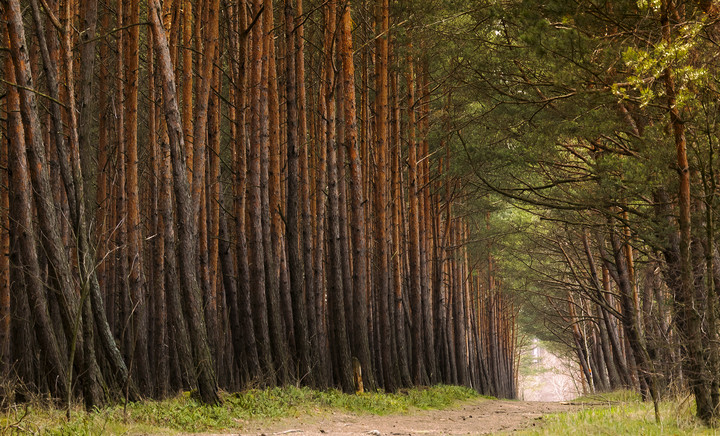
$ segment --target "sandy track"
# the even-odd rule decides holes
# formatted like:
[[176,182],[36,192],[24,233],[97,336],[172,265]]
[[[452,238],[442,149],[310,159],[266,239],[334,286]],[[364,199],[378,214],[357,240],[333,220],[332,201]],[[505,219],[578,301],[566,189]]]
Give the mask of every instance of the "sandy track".
[[313,416],[288,419],[263,427],[255,425],[245,429],[240,435],[281,435],[300,436],[311,435],[315,436],[344,435],[476,435],[510,431],[542,425],[542,415],[552,413],[577,410],[577,406],[559,403],[507,401],[501,400],[476,400],[464,404],[458,408],[447,410],[421,411],[406,415],[377,416],[371,415],[359,415],[336,413],[319,416]]

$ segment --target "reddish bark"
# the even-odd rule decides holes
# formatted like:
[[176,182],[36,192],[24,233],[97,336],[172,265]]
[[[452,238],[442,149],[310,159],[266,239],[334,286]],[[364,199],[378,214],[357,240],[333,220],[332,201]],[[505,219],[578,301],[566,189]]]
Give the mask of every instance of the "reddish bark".
[[265,269],[265,280],[268,308],[270,335],[276,372],[280,383],[284,384],[290,382],[290,359],[288,346],[285,336],[284,321],[282,315],[282,305],[279,268],[282,254],[279,249],[280,243],[278,206],[279,202],[279,141],[278,134],[279,128],[277,92],[277,75],[275,57],[273,6],[272,0],[264,0],[263,25],[263,40],[264,50],[259,111],[261,111],[260,134],[261,138],[260,161],[261,208]]
[[138,170],[138,110],[139,26],[133,25],[139,21],[139,2],[123,2],[123,23],[131,25],[126,31],[123,39],[125,76],[124,99],[125,118],[124,122],[125,158],[126,173],[125,186],[127,201],[127,255],[130,308],[128,315],[132,321],[131,348],[139,386],[143,390],[150,390],[152,385],[150,375],[147,334],[148,330],[148,310],[146,302],[145,278],[143,268],[144,258],[142,248]]
[[366,272],[367,249],[366,245],[365,208],[362,180],[362,167],[359,155],[355,79],[355,70],[353,54],[351,7],[349,3],[345,3],[341,10],[340,39],[339,51],[342,60],[343,72],[345,139],[350,171],[350,199],[353,272],[352,278],[353,290],[352,294],[353,316],[352,322],[353,336],[353,353],[358,359],[363,370],[363,384],[371,389],[375,386],[374,373],[371,360],[367,322],[367,310],[368,280]]
[[292,302],[295,341],[296,349],[296,359],[299,371],[300,379],[307,378],[309,384],[313,383],[310,355],[310,347],[307,322],[307,308],[304,293],[305,282],[303,274],[303,261],[301,249],[301,236],[299,218],[299,191],[300,185],[298,123],[299,122],[296,83],[298,79],[296,73],[297,51],[295,41],[297,34],[295,27],[295,9],[292,0],[285,0],[284,9],[284,23],[287,57],[285,66],[286,82],[287,120],[287,155],[288,169],[286,205],[287,220],[286,245],[290,285],[290,294]]
[[[259,358],[268,383],[275,384],[275,372],[272,357],[268,317],[268,304],[266,294],[266,280],[263,225],[261,210],[262,206],[261,165],[261,150],[264,146],[263,137],[261,133],[262,118],[261,101],[261,86],[263,71],[264,40],[262,26],[256,23],[252,29],[250,75],[250,108],[251,114],[249,146],[247,160],[248,164],[247,183],[248,193],[246,213],[248,214],[248,221],[246,225],[249,235],[248,247],[249,255],[249,267],[253,317]],[[263,0],[254,0],[254,13],[261,13],[263,6]]]

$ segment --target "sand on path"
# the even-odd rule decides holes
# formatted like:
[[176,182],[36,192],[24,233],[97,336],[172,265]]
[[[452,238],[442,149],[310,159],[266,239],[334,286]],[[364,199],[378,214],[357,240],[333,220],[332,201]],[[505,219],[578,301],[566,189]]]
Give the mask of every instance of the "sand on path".
[[479,435],[513,431],[542,425],[543,415],[577,410],[578,406],[567,403],[555,402],[535,402],[479,399],[467,402],[458,407],[447,410],[415,411],[409,414],[380,416],[372,415],[358,415],[338,412],[316,416],[304,416],[286,419],[263,426],[262,422],[249,424],[241,433],[229,433],[239,435],[268,436],[275,435],[306,436],[349,435],[391,435],[395,436],[416,435]]

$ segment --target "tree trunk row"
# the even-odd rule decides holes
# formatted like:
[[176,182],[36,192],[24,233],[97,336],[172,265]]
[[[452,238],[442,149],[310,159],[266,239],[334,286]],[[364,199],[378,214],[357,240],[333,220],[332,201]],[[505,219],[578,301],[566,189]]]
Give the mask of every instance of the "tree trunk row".
[[[307,12],[302,0],[256,0],[229,5],[211,0],[149,0],[146,9],[138,2],[46,2],[10,0],[2,3],[3,83],[0,173],[0,362],[29,389],[46,392],[68,403],[75,395],[94,407],[119,398],[163,397],[179,390],[196,390],[205,403],[220,402],[219,391],[299,383],[320,388],[387,390],[439,382],[461,384],[491,395],[515,397],[515,312],[498,288],[483,286],[480,276],[493,273],[471,265],[472,254],[464,246],[471,235],[466,220],[452,213],[455,201],[450,194],[449,158],[437,159],[430,133],[434,127],[429,60],[394,44],[389,0],[378,0],[370,8],[332,0]],[[367,22],[363,29],[354,29],[353,22]]]

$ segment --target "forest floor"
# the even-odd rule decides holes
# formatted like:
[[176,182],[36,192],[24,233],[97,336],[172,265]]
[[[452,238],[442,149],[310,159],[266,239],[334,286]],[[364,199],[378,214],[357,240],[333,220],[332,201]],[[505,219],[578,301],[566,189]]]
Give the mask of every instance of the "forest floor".
[[512,401],[481,398],[466,401],[454,407],[431,410],[415,410],[409,413],[380,415],[372,414],[357,414],[341,411],[330,411],[318,414],[304,414],[291,418],[287,418],[267,424],[259,420],[246,422],[240,435],[323,435],[475,435],[513,432],[519,430],[541,428],[544,421],[543,416],[549,414],[578,411],[581,407],[566,402],[580,395],[571,370],[572,363],[551,353],[536,341],[533,345],[524,350],[519,389],[521,398],[531,401]]
[[319,416],[305,416],[289,419],[284,419],[265,426],[258,422],[246,427],[245,431],[239,435],[311,435],[315,436],[340,435],[477,435],[509,432],[541,426],[543,421],[543,415],[578,410],[579,406],[557,402],[535,402],[477,399],[466,402],[455,408],[443,410],[415,411],[408,414],[388,415],[383,416],[334,412]]

